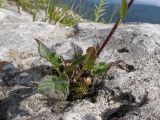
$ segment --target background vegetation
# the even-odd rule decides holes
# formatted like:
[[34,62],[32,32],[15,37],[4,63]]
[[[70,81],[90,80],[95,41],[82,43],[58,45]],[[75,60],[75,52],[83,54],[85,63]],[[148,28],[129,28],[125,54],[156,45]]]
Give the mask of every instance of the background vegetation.
[[[134,4],[128,12],[128,14],[125,20],[125,22],[140,22],[145,23],[160,24],[160,17],[159,10],[160,12],[160,7],[151,5],[139,4]],[[81,16],[82,18],[87,19],[94,21],[94,6],[98,4],[99,0],[62,0],[70,6],[71,6],[72,10],[73,10]],[[103,20],[99,22],[103,22],[106,23],[115,22],[117,17],[118,17],[118,10],[120,6],[119,1],[121,0],[115,0],[115,2],[109,3],[108,1],[110,0],[106,0],[107,2],[108,4],[106,9],[106,13],[103,17]]]
[[[33,22],[35,19],[37,14],[40,10],[44,10],[46,12],[46,16],[45,20],[47,20],[50,22],[58,23],[57,22],[64,24],[64,25],[73,26],[77,24],[79,22],[80,18],[82,18],[98,22],[106,22],[113,19],[110,17],[114,17],[115,11],[116,10],[115,8],[113,14],[110,16],[107,15],[107,1],[105,0],[99,0],[95,2],[96,1],[88,0],[12,0],[15,1],[18,7],[18,11],[19,13],[21,8],[26,11],[32,14],[33,16]],[[106,21],[106,15],[108,19],[108,21]]]
[[46,16],[45,20],[51,22],[56,23],[58,22],[64,24],[64,25],[73,26],[79,21],[80,17],[74,13],[74,12],[69,9],[68,5],[59,0],[11,0],[15,2],[16,2],[18,9],[18,13],[22,9],[32,14],[33,16],[33,21],[35,20],[36,16],[39,12],[40,10],[45,11],[46,15]]
[[3,7],[4,0],[0,0],[0,8]]
[[[95,18],[95,6],[99,6],[99,2],[102,0],[50,0],[52,1],[56,1],[57,9],[56,11],[54,8],[54,12],[56,12],[57,17],[54,17],[53,13],[52,15],[52,19],[49,20],[49,16],[46,16],[46,22],[47,20],[54,23],[59,22],[66,25],[73,26],[77,23],[79,22],[80,18],[87,19],[87,20],[96,21]],[[146,5],[140,4],[142,5],[136,4],[128,11],[128,14],[125,20],[125,22],[145,22],[155,24],[160,24],[160,17],[159,10],[160,12],[160,7],[150,5]],[[39,8],[43,8],[46,12],[47,13],[47,9],[49,6],[49,0],[7,0],[9,1],[13,1],[17,2],[17,5],[20,6],[19,1],[22,2],[21,5],[22,6],[17,8],[22,8],[27,11],[33,14],[33,20],[35,19],[37,11],[39,11]],[[115,3],[111,2],[113,3],[107,2],[110,0],[106,0],[107,4],[106,11],[105,9],[105,14],[98,22],[108,23],[115,22],[115,21],[118,16],[118,11],[120,4],[119,5],[119,0],[115,0]],[[45,4],[43,4],[37,5],[40,7],[35,7],[35,1],[42,3],[45,1]],[[4,6],[3,0],[0,0],[0,7]],[[63,16],[61,19],[60,15],[66,13],[67,10],[67,13],[65,17],[62,15]],[[63,8],[64,6],[64,10],[60,9],[58,8]],[[63,11],[61,14],[61,10]],[[56,19],[59,18],[59,20]]]

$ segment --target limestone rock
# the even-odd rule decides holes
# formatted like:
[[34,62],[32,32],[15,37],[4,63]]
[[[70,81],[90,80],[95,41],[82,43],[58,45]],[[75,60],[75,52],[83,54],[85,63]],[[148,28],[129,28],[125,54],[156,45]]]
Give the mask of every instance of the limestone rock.
[[[53,106],[49,103],[43,95],[37,93],[36,86],[44,75],[44,70],[49,64],[44,59],[39,56],[34,38],[38,38],[52,50],[53,50],[63,57],[70,58],[72,57],[71,52],[73,49],[70,43],[72,42],[80,47],[85,54],[87,47],[94,46],[97,42],[101,43],[108,34],[113,24],[106,25],[98,23],[88,23],[84,22],[79,24],[79,34],[67,39],[66,34],[72,31],[72,28],[66,27],[59,25],[52,25],[42,22],[32,22],[31,16],[24,12],[20,14],[12,10],[0,9],[0,61],[6,61],[7,64],[0,65],[0,119],[5,120],[60,120],[58,119],[67,120],[106,120],[113,119],[136,120],[149,119],[160,120],[160,39],[160,25],[130,23],[121,25],[113,36],[111,40],[102,53],[97,61],[112,62],[118,60],[122,60],[127,64],[120,64],[127,69],[121,69],[118,67],[112,67],[107,74],[97,79],[101,82],[103,82],[103,86],[99,86],[99,91],[96,100],[93,102],[88,99],[80,100],[72,102],[70,106],[66,108],[63,112],[57,113],[51,112]],[[6,80],[8,80],[4,85],[4,77],[8,76],[8,75],[12,76]]]

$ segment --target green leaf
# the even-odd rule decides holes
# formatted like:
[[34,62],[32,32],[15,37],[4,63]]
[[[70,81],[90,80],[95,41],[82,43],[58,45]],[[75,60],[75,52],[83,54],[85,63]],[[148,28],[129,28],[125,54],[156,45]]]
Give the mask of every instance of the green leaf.
[[44,95],[48,96],[53,99],[64,100],[66,99],[69,93],[69,82],[66,74],[62,74],[62,75],[58,77],[59,76],[56,76],[48,75],[43,78],[43,82],[39,84],[38,89],[39,92],[44,94]]
[[94,66],[92,70],[91,71],[92,75],[100,75],[107,71],[108,70],[108,66],[105,62],[101,62],[95,65]]
[[96,49],[93,47],[89,47],[87,50],[86,59],[85,57],[84,64],[83,65],[85,70],[91,70],[93,68],[96,58]]
[[127,0],[122,0],[122,3],[121,4],[119,16],[120,16],[121,20],[125,20],[124,19],[127,13],[128,7],[128,5]]
[[100,0],[98,5],[95,5],[94,11],[95,21],[96,22],[100,21],[101,18],[104,17],[105,13],[106,14],[107,3],[106,0]]
[[79,56],[76,56],[76,60],[75,58],[72,64],[75,65],[82,64],[86,56],[87,55],[83,55]]
[[54,67],[58,67],[62,65],[62,61],[60,57],[55,53],[50,53],[47,59],[48,59],[48,60]]
[[46,57],[50,54],[50,50],[42,43],[37,39],[35,39],[38,45],[38,49],[39,53],[42,57]]
[[37,39],[35,39],[38,45],[38,50],[40,55],[48,60],[54,67],[58,67],[61,66],[62,62],[62,60],[57,54],[52,52],[41,42]]

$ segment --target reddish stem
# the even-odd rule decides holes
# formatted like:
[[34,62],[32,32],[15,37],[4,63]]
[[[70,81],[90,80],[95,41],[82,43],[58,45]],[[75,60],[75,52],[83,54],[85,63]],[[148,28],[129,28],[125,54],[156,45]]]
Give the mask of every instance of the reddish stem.
[[[104,48],[107,44],[111,38],[118,27],[119,24],[121,20],[120,16],[119,16],[116,22],[111,31],[105,40],[100,48],[97,53],[97,57],[99,57],[100,53],[102,52]],[[130,0],[130,1],[128,5],[128,10],[130,8],[134,1],[135,0]]]

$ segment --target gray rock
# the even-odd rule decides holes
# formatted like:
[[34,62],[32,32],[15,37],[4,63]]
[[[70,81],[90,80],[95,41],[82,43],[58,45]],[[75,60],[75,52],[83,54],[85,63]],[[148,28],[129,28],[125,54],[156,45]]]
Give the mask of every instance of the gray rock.
[[18,73],[19,72],[17,68],[12,64],[8,62],[3,61],[1,62],[0,63],[0,85],[4,85],[2,84],[8,85],[10,80],[12,80]]
[[[67,39],[66,34],[72,32],[72,28],[66,27],[59,25],[49,25],[48,23],[38,22],[32,22],[32,19],[30,15],[24,12],[20,14],[16,12],[15,8],[12,8],[12,10],[0,9],[0,25],[1,23],[0,32],[0,61],[7,61],[7,65],[0,66],[0,115],[0,119],[17,120],[56,120],[60,119],[67,120],[105,120],[112,119],[135,120],[149,119],[158,120],[160,119],[160,106],[159,108],[160,100],[160,25],[130,23],[121,25],[98,59],[98,61],[103,61],[107,63],[113,62],[118,60],[122,60],[126,63],[119,64],[125,69],[120,69],[120,67],[114,66],[105,75],[98,78],[99,82],[103,82],[103,86],[99,86],[99,91],[95,102],[92,102],[88,99],[73,101],[70,106],[62,112],[58,113],[51,112],[53,106],[47,101],[45,96],[37,93],[36,85],[37,85],[45,74],[45,68],[48,67],[49,63],[39,56],[34,38],[38,38],[52,50],[56,51],[58,54],[67,59],[72,58],[75,49],[72,47],[70,43],[75,43],[78,47],[77,51],[85,53],[87,48],[91,46],[95,46],[97,42],[101,43],[108,34],[113,24],[106,25],[98,23],[88,23],[84,22],[79,24],[79,34]],[[4,80],[4,76],[8,76],[13,75],[10,79],[9,77],[7,84],[1,84]]]

